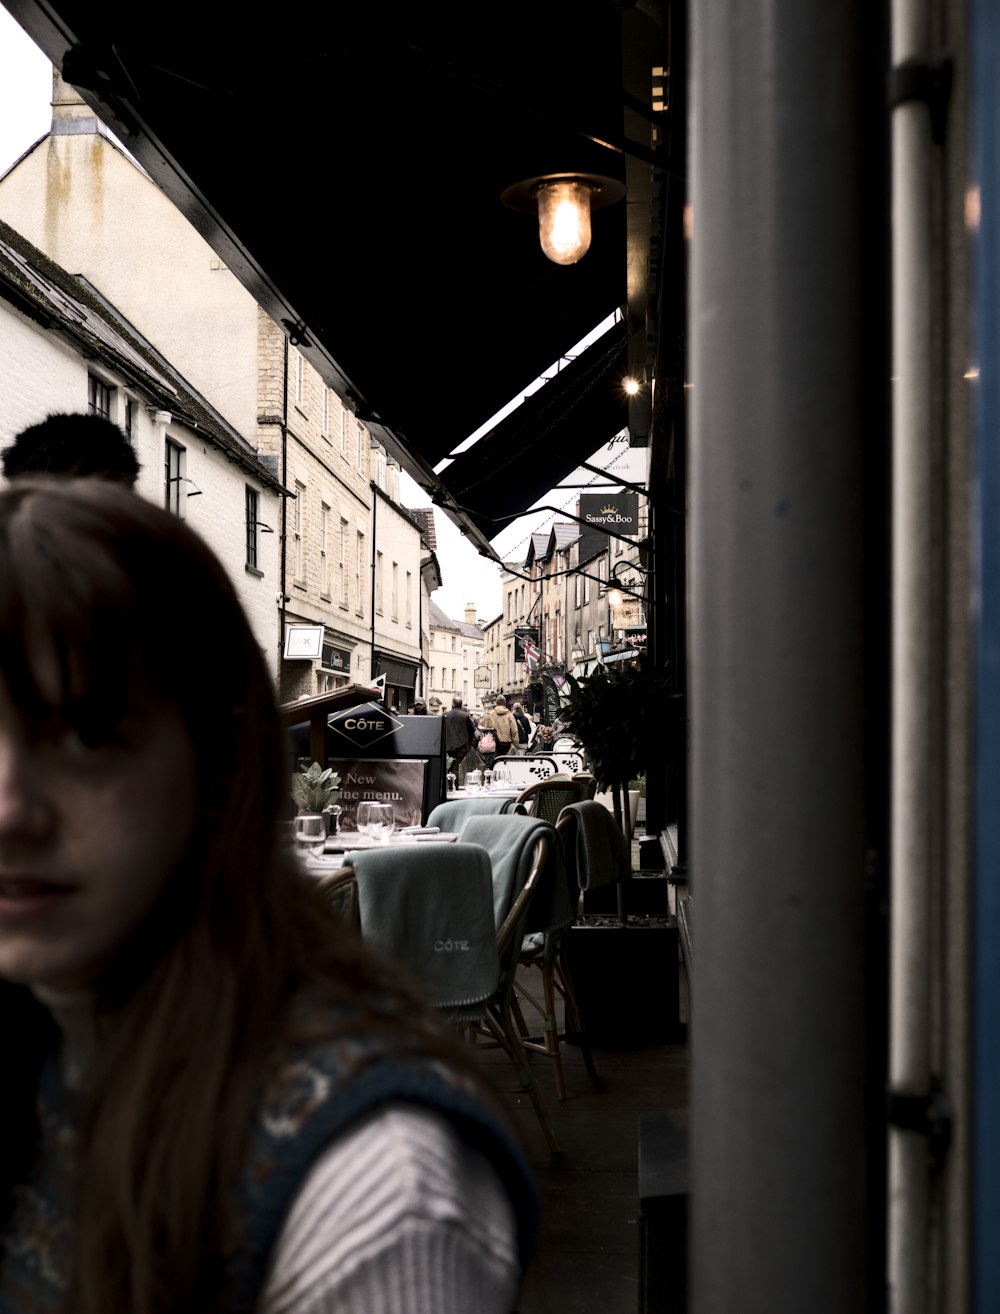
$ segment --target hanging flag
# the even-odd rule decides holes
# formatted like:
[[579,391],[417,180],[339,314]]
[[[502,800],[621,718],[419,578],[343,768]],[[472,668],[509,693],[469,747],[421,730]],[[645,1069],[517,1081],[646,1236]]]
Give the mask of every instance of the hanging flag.
[[539,658],[539,650],[537,646],[531,639],[525,638],[523,642],[524,662],[527,671],[530,672],[534,670],[538,664]]

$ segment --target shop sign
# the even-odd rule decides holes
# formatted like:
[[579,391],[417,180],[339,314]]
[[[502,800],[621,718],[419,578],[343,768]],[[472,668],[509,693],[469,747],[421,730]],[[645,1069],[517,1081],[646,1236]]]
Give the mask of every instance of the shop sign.
[[394,735],[402,728],[403,723],[389,712],[384,705],[376,702],[369,702],[349,709],[330,714],[327,722],[330,729],[342,740],[356,748],[367,748]]
[[289,625],[285,633],[284,658],[289,659],[315,659],[321,657],[324,631],[324,626]]
[[341,649],[329,644],[324,644],[322,651],[322,667],[346,674],[350,674],[351,662],[351,651]]

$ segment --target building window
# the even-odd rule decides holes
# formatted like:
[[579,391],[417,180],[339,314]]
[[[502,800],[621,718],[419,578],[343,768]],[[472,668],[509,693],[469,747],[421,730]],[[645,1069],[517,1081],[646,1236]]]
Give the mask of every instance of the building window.
[[451,651],[454,652],[456,651],[456,636],[452,634],[451,639]]
[[356,584],[356,613],[359,617],[363,617],[365,612],[364,602],[365,598],[364,580],[365,570],[365,535],[359,531],[356,538],[356,564],[355,568]]
[[114,389],[95,376],[88,374],[88,408],[89,412],[110,420],[111,416],[111,402]]
[[341,403],[340,422],[340,450],[342,455],[347,458],[347,409]]
[[295,351],[294,358],[294,395],[296,404],[300,406],[304,403],[304,358],[300,352]]
[[391,620],[398,621],[399,614],[398,605],[399,564],[393,561],[392,566],[392,585],[391,608]]
[[136,435],[137,429],[138,403],[132,398],[126,398],[124,406],[124,426],[126,435],[131,443],[134,443]]
[[365,432],[360,422],[356,422],[356,467],[359,472],[364,472],[364,448]]
[[435,688],[435,669],[432,665],[430,668],[430,684],[431,688]]
[[348,528],[348,523],[345,519],[341,519],[340,524],[339,553],[340,599],[342,607],[348,605],[348,581],[346,571],[346,547]]
[[324,437],[328,436],[329,432],[330,406],[330,392],[329,388],[324,386],[322,390],[322,409],[321,432]]
[[182,515],[182,502],[181,485],[184,480],[185,458],[185,448],[168,438],[165,443],[165,459],[164,463],[165,473],[164,506],[177,515]]
[[321,507],[320,540],[320,589],[322,594],[328,598],[330,591],[329,535],[330,508],[327,504],[323,503]]
[[382,616],[383,610],[383,593],[384,581],[383,577],[384,569],[383,555],[381,551],[376,551],[375,605],[376,613]]
[[257,490],[247,484],[245,491],[246,543],[246,566],[253,570],[259,570],[258,553],[258,542],[259,498]]
[[590,580],[589,575],[584,575],[583,580],[583,604],[588,606],[590,599]]
[[407,627],[412,627],[412,572],[407,571],[405,581],[405,623]]
[[293,551],[293,580],[300,585],[304,585],[304,558],[303,535],[304,505],[306,490],[305,485],[295,480],[295,495],[293,521],[292,547]]
[[377,453],[376,477],[379,488],[384,492],[386,491],[386,454],[380,450]]

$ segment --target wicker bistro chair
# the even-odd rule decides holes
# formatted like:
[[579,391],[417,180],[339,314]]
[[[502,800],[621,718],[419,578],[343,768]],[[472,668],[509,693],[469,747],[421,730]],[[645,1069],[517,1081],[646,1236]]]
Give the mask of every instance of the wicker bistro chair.
[[[510,887],[518,880],[516,873],[524,861],[523,853],[535,842],[533,836],[544,837],[548,847],[545,862],[523,924],[513,929],[514,938],[508,946],[509,959],[506,963],[508,992],[504,1002],[503,1026],[509,1030],[515,1026],[520,1050],[542,1053],[552,1061],[558,1099],[565,1099],[565,1084],[557,1035],[543,1023],[543,1035],[538,1038],[531,1035],[521,1008],[521,996],[545,1019],[547,1009],[525,989],[521,978],[514,987],[516,969],[524,960],[524,945],[537,939],[543,944],[557,928],[568,926],[574,915],[574,902],[570,896],[561,843],[553,826],[542,819],[516,816],[469,819],[463,831],[463,838],[482,845],[489,851],[492,860],[497,916],[510,899]],[[554,994],[548,1002],[547,1016],[554,1016]]]
[[[529,1050],[544,1047],[553,1059],[558,1099],[567,1098],[560,1056],[560,1042],[569,1030],[580,1047],[588,1074],[593,1082],[598,1079],[583,1018],[579,1009],[567,955],[568,923],[528,937],[522,945],[521,966],[537,966],[542,974],[544,1003],[541,1007],[527,991],[525,995],[542,1015],[542,1039],[522,1035],[522,1044]],[[619,912],[623,911],[623,882],[631,873],[630,852],[619,828],[606,808],[588,798],[565,807],[555,823],[562,846],[570,899],[575,913],[582,893],[591,887],[618,886]],[[564,1002],[565,1029],[560,1036],[555,1005],[557,993]]]
[[[488,1034],[509,1056],[523,1092],[528,1096],[552,1155],[562,1153],[537,1081],[529,1068],[510,1007],[519,946],[533,896],[548,856],[551,826],[542,835],[533,830],[530,845],[520,846],[517,861],[511,864],[509,881],[498,888],[490,853],[476,841],[384,847],[348,853],[345,860],[356,871],[361,935],[401,964],[432,1006],[458,1027]],[[527,817],[481,817],[481,821],[528,822]]]
[[360,933],[360,916],[356,873],[352,867],[341,867],[325,873],[315,882],[314,891],[331,909],[338,920],[342,921],[353,930]]
[[560,774],[547,778],[525,788],[517,797],[516,804],[525,807],[530,815],[555,823],[564,807],[580,801],[585,797],[586,787],[569,776]]

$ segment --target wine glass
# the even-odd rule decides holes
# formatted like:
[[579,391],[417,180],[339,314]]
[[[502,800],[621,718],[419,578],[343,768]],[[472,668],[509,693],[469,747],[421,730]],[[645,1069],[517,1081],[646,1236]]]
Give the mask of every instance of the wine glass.
[[382,802],[373,804],[370,828],[372,835],[381,842],[388,842],[395,827],[395,821],[394,810],[391,804]]
[[319,813],[301,813],[294,818],[294,835],[296,844],[300,852],[316,855],[323,853],[326,841],[326,825],[324,817]]
[[358,805],[356,815],[357,830],[361,835],[372,836],[373,809],[379,805],[369,800],[363,800]]

